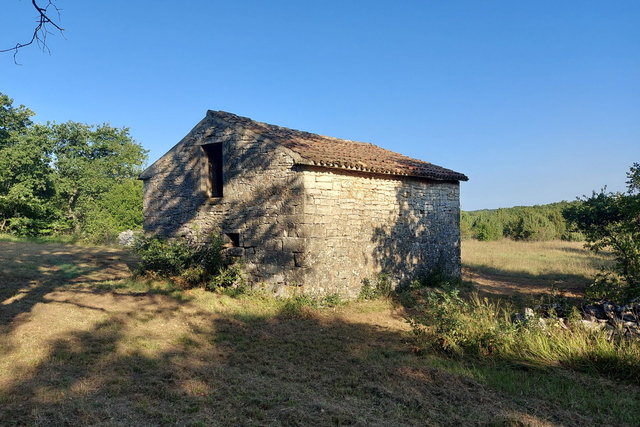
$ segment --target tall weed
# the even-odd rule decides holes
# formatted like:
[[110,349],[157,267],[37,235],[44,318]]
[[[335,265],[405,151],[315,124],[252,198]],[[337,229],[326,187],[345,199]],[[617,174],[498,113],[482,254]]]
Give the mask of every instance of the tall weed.
[[387,273],[381,273],[373,280],[366,278],[362,280],[362,286],[358,298],[360,300],[372,300],[381,297],[386,297],[390,295],[393,289],[393,285]]
[[602,330],[587,329],[576,317],[566,325],[565,320],[556,318],[544,319],[534,317],[524,321],[514,321],[510,308],[499,301],[494,303],[473,293],[468,300],[460,297],[458,289],[445,286],[444,289],[427,289],[418,314],[409,316],[408,320],[421,346],[436,352],[463,357],[479,357],[532,366],[558,366],[640,384],[640,342],[636,339],[629,339],[620,334],[608,334]]
[[422,338],[423,342],[436,350],[460,356],[467,354],[480,355],[486,356],[505,346],[512,337],[514,324],[510,322],[507,312],[501,307],[501,303],[490,303],[486,298],[482,299],[474,293],[468,302],[459,296],[459,289],[447,285],[444,289],[425,289],[424,303],[418,306],[422,313],[408,319],[415,334]]

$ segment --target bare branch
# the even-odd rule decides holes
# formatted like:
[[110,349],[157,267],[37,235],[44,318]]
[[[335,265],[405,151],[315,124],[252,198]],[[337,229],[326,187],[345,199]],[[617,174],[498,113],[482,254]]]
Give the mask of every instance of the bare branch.
[[37,43],[43,51],[51,52],[50,51],[46,43],[47,35],[52,34],[49,30],[49,26],[53,27],[61,33],[64,36],[63,32],[64,30],[50,18],[51,12],[58,13],[58,20],[60,16],[60,10],[53,2],[56,0],[47,0],[48,2],[43,8],[37,4],[37,0],[31,0],[32,5],[37,11],[39,15],[37,19],[37,23],[31,39],[25,43],[18,43],[12,48],[0,50],[0,53],[14,51],[14,61],[17,65],[16,57],[18,50],[34,43]]

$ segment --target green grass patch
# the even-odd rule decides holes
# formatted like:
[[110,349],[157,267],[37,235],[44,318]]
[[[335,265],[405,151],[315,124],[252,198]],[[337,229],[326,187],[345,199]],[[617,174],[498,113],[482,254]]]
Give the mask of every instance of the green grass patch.
[[468,298],[461,297],[457,289],[446,287],[442,289],[423,289],[423,299],[416,314],[409,316],[409,321],[421,345],[431,351],[439,352],[456,357],[475,357],[492,358],[503,362],[542,367],[551,366],[560,366],[573,370],[604,376],[611,379],[640,384],[640,340],[627,338],[621,331],[612,335],[604,330],[593,330],[582,325],[579,320],[580,315],[574,310],[572,319],[542,318],[534,317],[522,322],[512,320],[514,313],[500,300],[491,301],[473,294]]

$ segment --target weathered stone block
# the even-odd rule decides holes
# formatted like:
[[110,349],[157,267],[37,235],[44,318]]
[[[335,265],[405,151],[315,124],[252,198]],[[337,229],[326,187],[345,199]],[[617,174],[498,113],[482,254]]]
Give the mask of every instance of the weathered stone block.
[[294,261],[294,266],[300,268],[306,268],[311,267],[313,263],[312,264],[311,255],[308,253],[295,253],[294,255],[293,253]]
[[291,237],[287,237],[282,239],[283,245],[283,252],[304,252],[309,243],[307,238]]
[[296,236],[303,238],[321,238],[326,236],[326,227],[318,224],[301,224],[296,230]]

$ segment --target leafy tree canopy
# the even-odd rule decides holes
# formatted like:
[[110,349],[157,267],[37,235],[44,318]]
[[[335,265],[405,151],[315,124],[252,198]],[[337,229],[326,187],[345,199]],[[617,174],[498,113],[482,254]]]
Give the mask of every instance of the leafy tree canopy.
[[10,142],[12,135],[18,134],[33,124],[29,118],[36,114],[23,105],[16,107],[13,106],[13,99],[9,98],[7,95],[0,93],[0,147]]
[[634,163],[628,174],[627,193],[615,193],[607,192],[605,188],[599,192],[594,191],[590,197],[584,197],[581,203],[564,210],[563,214],[569,223],[574,224],[586,237],[588,247],[594,251],[608,249],[612,251],[615,257],[615,265],[613,270],[599,275],[590,290],[590,296],[597,298],[606,298],[618,300],[622,302],[640,297],[640,167],[639,163]]
[[[0,93],[0,195],[0,231],[34,235],[71,231],[79,233],[100,229],[104,236],[105,227],[90,223],[99,219],[103,225],[110,224],[108,231],[114,232],[123,227],[124,223],[130,228],[140,228],[142,219],[142,190],[136,179],[146,162],[147,151],[138,143],[132,139],[127,128],[115,128],[108,125],[89,125],[70,121],[66,123],[33,124],[30,118],[35,113],[23,106],[13,107],[13,100]],[[114,194],[114,189],[121,190]]]

